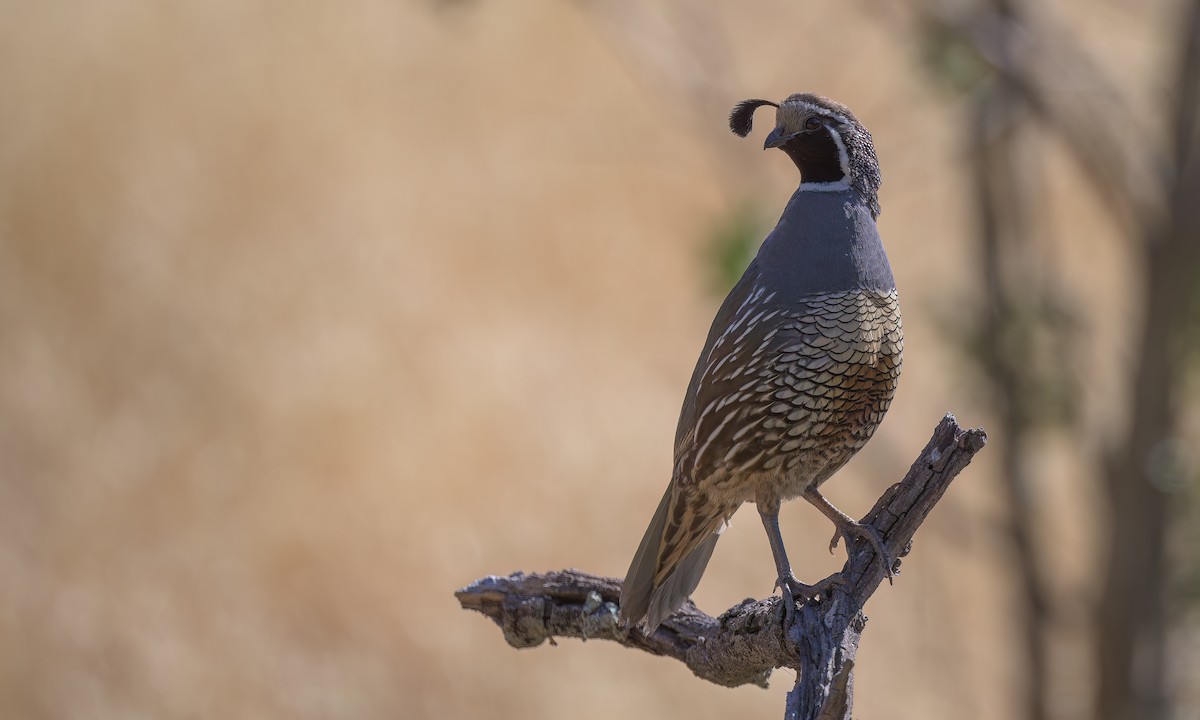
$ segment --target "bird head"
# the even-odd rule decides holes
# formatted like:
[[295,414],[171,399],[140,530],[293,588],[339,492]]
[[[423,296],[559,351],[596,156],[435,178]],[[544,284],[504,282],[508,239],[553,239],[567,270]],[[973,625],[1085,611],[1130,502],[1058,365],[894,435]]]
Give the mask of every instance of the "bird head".
[[730,129],[743,138],[751,131],[753,113],[759,106],[768,105],[776,107],[776,124],[765,140],[764,149],[776,148],[786,152],[801,172],[801,189],[822,190],[856,189],[868,200],[875,215],[879,213],[877,194],[881,181],[878,162],[870,133],[854,116],[847,107],[826,98],[810,93],[793,94],[780,104],[760,99],[745,100],[736,105],[730,115]]

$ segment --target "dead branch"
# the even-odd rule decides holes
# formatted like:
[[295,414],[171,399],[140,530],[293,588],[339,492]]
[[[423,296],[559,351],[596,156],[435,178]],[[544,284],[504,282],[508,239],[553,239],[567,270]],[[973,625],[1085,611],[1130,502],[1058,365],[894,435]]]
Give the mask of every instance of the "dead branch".
[[[699,677],[727,687],[751,683],[766,687],[771,670],[784,666],[798,670],[796,685],[788,695],[786,717],[813,720],[848,719],[852,708],[854,659],[865,620],[861,610],[885,576],[868,543],[857,541],[832,590],[820,598],[798,607],[789,626],[785,624],[780,599],[746,600],[714,619],[689,602],[649,635],[622,627],[616,622],[621,581],[570,570],[540,574],[518,572],[506,577],[487,576],[455,593],[463,608],[481,612],[500,626],[508,643],[517,648],[533,647],[558,637],[613,640],[628,647],[681,660]],[[902,481],[888,488],[863,520],[881,533],[890,554],[898,558],[908,553],[913,535],[957,475],[987,442],[982,429],[965,430],[947,413]]]

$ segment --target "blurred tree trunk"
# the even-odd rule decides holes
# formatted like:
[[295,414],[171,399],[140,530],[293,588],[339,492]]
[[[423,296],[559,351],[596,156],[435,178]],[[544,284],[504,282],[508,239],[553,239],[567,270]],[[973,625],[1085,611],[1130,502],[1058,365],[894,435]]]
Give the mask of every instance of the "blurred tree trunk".
[[1034,370],[1035,358],[1029,356],[1029,345],[1020,338],[1028,333],[1020,306],[1041,295],[1039,289],[1027,286],[1034,278],[1021,272],[1017,281],[1004,272],[1006,267],[1025,267],[1032,231],[1022,190],[1038,170],[1025,162],[1020,129],[1029,112],[1017,91],[1002,77],[997,77],[976,92],[970,118],[970,159],[976,200],[980,269],[985,304],[981,311],[979,342],[983,368],[992,383],[1000,421],[1002,478],[1008,502],[1008,532],[1016,559],[1019,584],[1026,691],[1024,716],[1030,720],[1047,720],[1049,611],[1034,532],[1035,520],[1027,463],[1034,399],[1029,397],[1029,383],[1022,380]]
[[1031,720],[1047,720],[1047,689],[1048,608],[1034,533],[1035,519],[1026,464],[1029,455],[1030,409],[1023,376],[1031,370],[1025,344],[1019,341],[1021,314],[1017,309],[1022,288],[1004,278],[1005,257],[1020,254],[1021,235],[1031,231],[1017,178],[1029,179],[1031,169],[1019,167],[1021,155],[1018,120],[1023,114],[1020,100],[1003,81],[977,94],[971,118],[971,154],[980,244],[980,271],[986,303],[981,316],[981,349],[985,370],[994,386],[1000,419],[1002,477],[1009,507],[1007,528],[1016,558],[1021,598],[1021,616],[1026,681],[1025,716]]
[[[1025,459],[1047,380],[1069,368],[1046,368],[1029,340],[1039,305],[1045,310],[1054,276],[1039,285],[1030,269],[1032,223],[1020,193],[1039,169],[1022,161],[1020,126],[1028,110],[1073,154],[1142,259],[1131,271],[1140,275],[1142,318],[1128,344],[1133,354],[1124,415],[1129,427],[1096,464],[1104,469],[1112,519],[1099,536],[1108,545],[1095,630],[1097,676],[1094,715],[1100,720],[1160,719],[1170,717],[1174,699],[1167,653],[1171,602],[1167,540],[1172,519],[1165,493],[1179,487],[1194,470],[1183,466],[1180,410],[1200,277],[1200,127],[1200,0],[1183,2],[1181,49],[1174,94],[1163,98],[1161,113],[1133,112],[1113,81],[1095,68],[1062,31],[1024,13],[1010,0],[985,0],[973,16],[951,15],[944,8],[922,5],[923,18],[972,48],[993,72],[975,86],[968,133],[977,206],[984,310],[980,319],[979,362],[992,383],[1001,420],[1005,480],[1010,510],[1009,527],[1023,593],[1023,628],[1027,682],[1026,717],[1037,720],[1049,718],[1051,595],[1039,563]],[[1165,149],[1153,131],[1142,132],[1120,127],[1122,117],[1148,123],[1167,118],[1171,129]],[[1052,322],[1042,327],[1059,334]]]
[[1196,156],[1200,135],[1197,117],[1200,106],[1200,0],[1195,0],[1185,9],[1180,63],[1172,116],[1168,195],[1164,216],[1145,218],[1143,226],[1144,308],[1131,396],[1128,431],[1108,463],[1108,489],[1112,511],[1111,542],[1097,626],[1099,671],[1096,715],[1100,720],[1163,719],[1171,716],[1170,670],[1167,655],[1168,564],[1166,558],[1167,531],[1171,523],[1166,496],[1191,470],[1182,465],[1180,423],[1183,387],[1200,271],[1200,165]]

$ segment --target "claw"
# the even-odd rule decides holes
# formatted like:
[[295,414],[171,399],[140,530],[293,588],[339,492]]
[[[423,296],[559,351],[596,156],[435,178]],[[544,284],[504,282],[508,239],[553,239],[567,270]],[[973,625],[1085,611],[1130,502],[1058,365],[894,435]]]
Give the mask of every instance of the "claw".
[[775,587],[781,590],[782,599],[784,608],[784,629],[790,628],[794,621],[797,602],[806,602],[822,591],[821,587],[808,585],[798,580],[794,575],[790,574],[778,577],[776,581]]
[[894,560],[886,550],[879,534],[874,528],[855,520],[834,506],[820,494],[814,485],[805,490],[803,496],[835,524],[837,530],[830,544],[831,553],[837,546],[840,536],[846,537],[848,546],[852,536],[860,537],[870,542],[876,554],[884,566],[885,575],[891,584],[895,574],[893,569]]
[[839,573],[823,579],[814,585],[809,585],[800,581],[793,575],[779,577],[776,582],[775,587],[781,590],[785,607],[785,621],[790,623],[794,616],[795,607],[798,601],[806,602],[822,595],[835,585],[840,585],[846,582],[844,577]]
[[789,582],[785,582],[778,578],[775,586],[781,590],[783,608],[783,630],[786,638],[788,630],[794,625],[796,609],[796,599]]
[[892,585],[895,574],[893,569],[894,565],[894,560],[888,552],[877,530],[871,526],[856,522],[851,522],[838,529],[831,544],[831,551],[835,547],[839,536],[843,534],[847,537],[847,543],[849,544],[851,535],[868,541],[883,564],[885,576]]

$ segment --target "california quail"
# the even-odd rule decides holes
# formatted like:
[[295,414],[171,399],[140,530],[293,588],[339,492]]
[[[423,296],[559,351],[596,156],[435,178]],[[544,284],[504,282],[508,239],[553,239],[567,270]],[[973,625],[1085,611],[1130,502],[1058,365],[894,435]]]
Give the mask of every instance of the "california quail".
[[673,476],[635,555],[622,586],[620,616],[624,626],[637,624],[650,633],[695,590],[726,522],[743,502],[755,502],[768,536],[787,607],[822,590],[799,582],[791,570],[777,523],[780,501],[802,496],[833,521],[837,529],[830,550],[843,537],[860,536],[870,541],[890,578],[892,564],[877,534],[837,509],[818,492],[818,487],[839,469],[869,440],[891,403],[900,371],[902,348],[901,317],[893,275],[876,227],[880,170],[870,134],[844,105],[804,92],[780,102],[744,100],[731,111],[730,127],[739,137],[749,134],[755,109],[765,104],[777,107],[776,122],[763,147],[782,149],[800,169],[801,181],[779,221],[717,313],[687,389],[677,429]]

